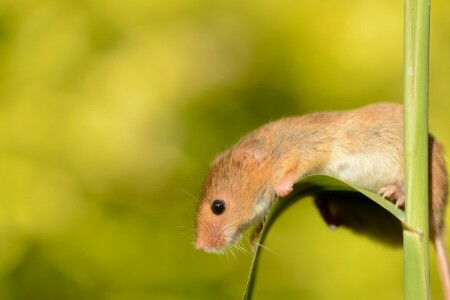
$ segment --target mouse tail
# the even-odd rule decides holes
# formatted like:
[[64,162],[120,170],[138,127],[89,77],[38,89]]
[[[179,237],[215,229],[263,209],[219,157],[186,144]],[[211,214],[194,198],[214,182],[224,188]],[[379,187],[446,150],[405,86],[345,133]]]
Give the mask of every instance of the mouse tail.
[[438,267],[442,284],[444,291],[445,299],[450,300],[450,269],[448,256],[444,242],[442,236],[436,234],[434,241],[437,259]]

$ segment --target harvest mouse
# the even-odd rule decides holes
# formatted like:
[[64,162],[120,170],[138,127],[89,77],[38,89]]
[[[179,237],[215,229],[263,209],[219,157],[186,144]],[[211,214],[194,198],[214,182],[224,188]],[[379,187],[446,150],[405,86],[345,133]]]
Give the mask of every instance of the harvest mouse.
[[[403,110],[401,104],[379,103],[348,111],[320,112],[299,116],[283,118],[260,127],[243,138],[213,161],[204,184],[197,212],[195,242],[196,248],[209,252],[222,252],[230,245],[236,242],[247,229],[262,222],[276,197],[286,197],[293,189],[294,183],[306,175],[321,174],[332,176],[350,184],[376,192],[397,204],[400,210],[404,205],[403,144]],[[429,135],[430,238],[434,241],[442,280],[445,287],[446,299],[450,299],[450,281],[448,260],[443,240],[445,211],[448,189],[447,173],[441,144]],[[382,230],[376,229],[371,225],[375,215],[375,210],[369,209],[358,210],[359,205],[351,205],[346,200],[357,200],[361,197],[344,193],[327,193],[316,196],[315,202],[323,218],[331,226],[346,226],[358,232],[367,232],[380,239],[392,244],[401,239],[401,231],[397,234],[383,236]]]

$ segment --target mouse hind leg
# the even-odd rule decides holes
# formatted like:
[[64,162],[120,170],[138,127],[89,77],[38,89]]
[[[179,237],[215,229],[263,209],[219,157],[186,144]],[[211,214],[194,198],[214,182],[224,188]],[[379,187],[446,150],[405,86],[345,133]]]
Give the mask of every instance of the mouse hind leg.
[[404,193],[401,188],[396,185],[392,184],[391,185],[387,185],[382,187],[379,191],[378,194],[385,198],[386,198],[395,203],[396,207],[404,207],[405,202],[405,198]]

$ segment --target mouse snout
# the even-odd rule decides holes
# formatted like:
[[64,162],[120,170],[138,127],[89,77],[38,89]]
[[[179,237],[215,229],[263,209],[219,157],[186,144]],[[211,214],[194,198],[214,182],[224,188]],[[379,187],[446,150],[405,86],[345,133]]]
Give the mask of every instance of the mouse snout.
[[212,230],[214,231],[206,232],[198,232],[195,239],[195,247],[200,250],[211,253],[223,251],[222,250],[226,247],[227,243],[224,236],[224,235],[221,231],[217,230]]

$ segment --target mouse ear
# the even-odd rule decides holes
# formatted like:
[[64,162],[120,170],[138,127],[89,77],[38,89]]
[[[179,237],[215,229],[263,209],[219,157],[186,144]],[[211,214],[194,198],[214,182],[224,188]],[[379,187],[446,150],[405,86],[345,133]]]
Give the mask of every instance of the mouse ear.
[[264,138],[251,138],[243,141],[238,145],[235,154],[235,159],[239,161],[244,161],[249,158],[255,159],[257,163],[261,163],[267,156],[266,150],[264,146]]

